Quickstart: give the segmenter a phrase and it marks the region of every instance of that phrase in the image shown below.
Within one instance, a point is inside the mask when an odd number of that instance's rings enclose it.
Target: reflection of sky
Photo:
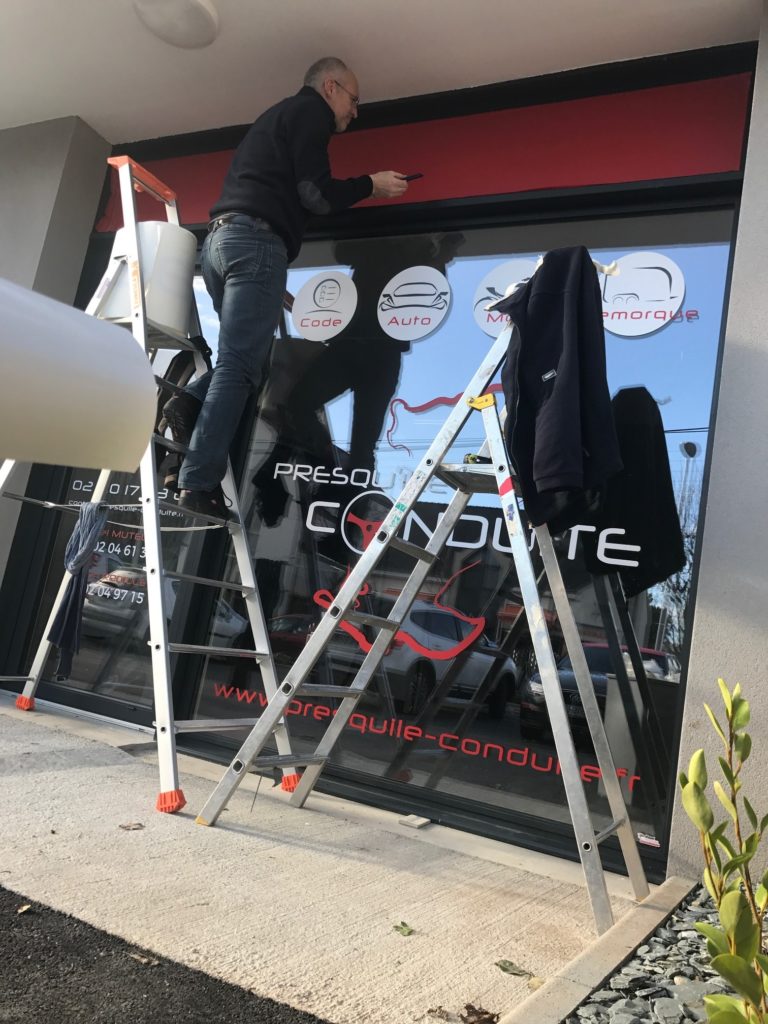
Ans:
[[[665,324],[654,333],[636,338],[625,338],[605,332],[609,388],[612,394],[621,387],[644,385],[658,401],[667,434],[672,472],[676,482],[682,478],[685,460],[678,445],[688,439],[704,448],[710,413],[728,258],[728,244],[714,244],[653,247],[679,264],[687,284],[682,310],[697,310],[698,320]],[[412,345],[411,351],[404,355],[400,382],[396,395],[413,407],[442,396],[454,396],[464,389],[493,341],[476,325],[472,310],[477,285],[493,267],[511,258],[525,256],[537,258],[539,254],[499,253],[491,257],[456,258],[445,271],[452,288],[452,309],[435,332]],[[394,420],[386,420],[376,457],[380,482],[393,497],[401,490],[403,474],[412,469],[445,420],[450,406],[443,405],[417,415],[399,406],[392,442],[410,447],[412,455],[392,447],[385,437]],[[349,445],[352,403],[348,393],[329,404],[327,410],[336,442],[343,448]],[[195,281],[204,337],[214,349],[219,326],[201,279]],[[481,442],[480,420],[470,421],[453,455],[458,461],[465,451],[476,451]],[[288,290],[295,295],[308,279],[322,270],[347,268],[315,267],[289,271]],[[593,250],[592,257],[606,264],[639,247],[628,250]],[[288,315],[289,333],[295,334]]]

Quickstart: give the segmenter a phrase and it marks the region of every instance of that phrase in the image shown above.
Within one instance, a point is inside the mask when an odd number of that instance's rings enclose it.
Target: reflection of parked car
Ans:
[[[146,576],[142,569],[117,563],[108,559],[109,572],[95,579],[89,579],[83,611],[82,624],[83,634],[101,639],[119,635],[141,622],[141,637],[146,629],[148,620],[146,597]],[[213,624],[213,636],[230,640],[240,636],[249,626],[248,620],[236,612],[221,597],[217,601]],[[173,616],[180,581],[165,577],[164,581],[166,614],[169,619]]]
[[[521,686],[520,727],[523,738],[534,739],[542,737],[550,728],[545,702],[543,685],[538,670]],[[615,669],[608,646],[603,644],[584,644],[584,651],[600,709],[604,713],[609,675],[615,674]],[[587,730],[585,716],[570,658],[566,655],[558,664],[557,668],[567,713],[575,732]],[[661,680],[674,684],[679,682],[681,667],[677,658],[669,653],[647,648],[639,648],[647,678]],[[622,648],[624,662],[630,679],[634,677],[628,652]]]
[[[392,293],[383,293],[379,308],[382,312],[389,309],[414,307],[441,310],[447,306],[447,291],[440,291],[432,282],[407,282],[396,287]]]
[[[415,601],[399,631],[407,633],[421,650],[415,650],[398,635],[394,638],[382,662],[394,698],[410,711],[419,712],[437,683],[444,679],[455,658],[438,659],[429,656],[432,652],[443,654],[459,646],[471,631],[472,626],[450,612],[423,601]],[[483,682],[495,658],[502,660],[496,685],[485,699],[490,715],[497,718],[503,717],[507,702],[514,697],[520,674],[513,660],[501,654],[497,645],[482,633],[474,642],[463,666],[450,690],[449,697],[471,699]],[[275,656],[295,659],[315,624],[307,615],[285,615],[272,620],[267,624]],[[352,674],[357,671],[365,655],[356,639],[339,628],[333,635],[328,651],[333,671]],[[370,610],[380,615],[387,615],[390,609],[384,601],[378,599]]]

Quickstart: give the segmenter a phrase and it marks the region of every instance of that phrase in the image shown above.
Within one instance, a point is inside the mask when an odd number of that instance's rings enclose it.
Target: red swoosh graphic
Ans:
[[[455,406],[461,398],[464,392],[451,396],[439,396],[420,405],[412,406],[401,398],[395,398],[390,403],[391,422],[386,434],[386,440],[393,449],[406,451],[411,456],[411,451],[406,445],[394,442],[392,438],[397,426],[397,409],[400,405],[406,410],[412,413],[421,413],[440,406]],[[485,389],[484,393],[500,393],[502,389],[502,384],[493,384]]]
[[[462,621],[472,624],[473,628],[464,639],[449,649],[441,651],[436,651],[425,647],[406,631],[398,630],[395,637],[414,651],[431,660],[442,661],[453,659],[472,644],[482,633],[486,621],[485,617],[470,618],[457,609],[441,604],[439,599],[457,577],[480,564],[479,560],[459,570],[449,578],[433,599],[433,606],[450,613]],[[341,629],[354,639],[362,651],[367,654],[372,646],[362,632],[351,623],[343,620],[339,624]],[[334,596],[326,589],[320,589],[313,595],[315,603],[327,610],[334,601]],[[364,596],[370,591],[367,582],[358,596]],[[359,607],[359,600],[355,601],[355,608]],[[348,569],[347,579],[351,570]]]

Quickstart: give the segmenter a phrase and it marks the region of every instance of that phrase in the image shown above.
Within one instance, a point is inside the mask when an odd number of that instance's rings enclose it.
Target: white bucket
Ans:
[[[144,278],[145,298],[148,320],[159,329],[173,334],[187,336],[193,299],[193,280],[197,248],[196,238],[191,232],[174,224],[162,221],[146,221],[138,223],[141,260]],[[117,323],[130,322],[131,312],[127,266],[123,264],[108,298],[99,313],[99,317]],[[110,261],[124,257],[127,245],[127,233],[124,227],[116,232]]]

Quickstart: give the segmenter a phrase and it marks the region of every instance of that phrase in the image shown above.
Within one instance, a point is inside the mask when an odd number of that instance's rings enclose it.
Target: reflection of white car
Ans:
[[[382,311],[395,308],[410,307],[427,308],[441,310],[446,309],[448,291],[440,291],[432,282],[407,282],[398,286],[390,293],[383,293],[379,309]]]
[[[146,600],[146,574],[136,566],[125,566],[108,559],[109,572],[95,579],[89,578],[83,610],[82,623],[83,634],[98,638],[104,638],[121,634],[135,625],[142,623],[142,636],[148,620],[148,610]],[[241,635],[249,626],[248,620],[233,610],[223,599],[218,598],[213,623],[213,634],[217,637],[231,640]],[[166,616],[169,620],[173,614],[178,594],[179,580],[164,578]]]
[[[451,612],[424,601],[415,601],[382,662],[394,697],[412,712],[419,712],[437,684],[444,679],[455,659],[464,650],[462,643],[474,628]],[[513,699],[521,674],[512,658],[501,654],[497,645],[481,633],[470,647],[469,653],[447,696],[471,699],[482,684],[496,659],[501,659],[502,665],[496,685],[485,699],[490,715],[496,718],[503,717],[507,702]],[[355,672],[365,656],[356,639],[339,628],[334,634],[328,649],[333,669]],[[377,602],[376,614],[387,615],[389,610],[384,602]],[[402,638],[405,633],[412,639],[413,647]]]

